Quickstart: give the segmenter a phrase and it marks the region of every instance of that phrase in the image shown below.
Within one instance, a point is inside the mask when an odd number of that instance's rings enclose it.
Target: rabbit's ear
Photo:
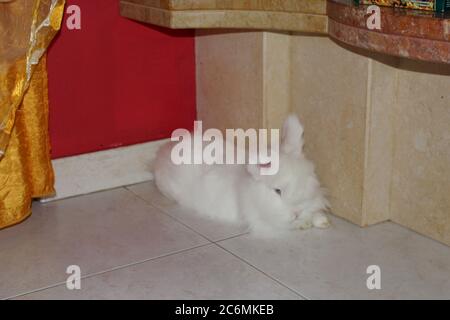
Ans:
[[[304,129],[296,115],[289,115],[285,121],[283,127],[282,134],[282,138],[281,149],[284,153],[289,154],[296,156],[299,156],[302,152],[304,142],[303,141],[303,135]]]

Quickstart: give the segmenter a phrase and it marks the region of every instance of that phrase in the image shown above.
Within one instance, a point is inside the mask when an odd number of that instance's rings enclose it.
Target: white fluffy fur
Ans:
[[[181,205],[194,210],[200,215],[221,221],[234,222],[245,222],[255,234],[266,236],[290,229],[306,229],[312,227],[325,228],[329,226],[329,220],[325,214],[328,204],[315,173],[313,164],[304,157],[303,150],[303,128],[296,116],[291,115],[286,119],[283,129],[280,151],[280,168],[277,174],[272,176],[259,175],[259,165],[177,165],[173,164],[170,157],[173,143],[168,143],[160,148],[154,166],[154,173],[157,186],[164,195],[175,200]],[[277,194],[276,189],[281,190],[281,195]]]

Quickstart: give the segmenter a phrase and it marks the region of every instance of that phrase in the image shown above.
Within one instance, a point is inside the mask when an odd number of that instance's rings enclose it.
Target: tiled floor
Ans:
[[[427,298],[450,299],[450,248],[391,223],[384,223],[363,230],[338,218],[333,218],[333,228],[326,230],[293,231],[283,238],[268,240],[257,239],[246,233],[245,227],[224,225],[199,218],[161,196],[151,182],[133,186],[45,204],[35,203],[33,216],[21,225],[0,231],[0,298],[35,299],[268,299],[328,299],[339,298],[374,299]],[[65,282],[68,276],[65,269],[70,265],[79,265],[82,273],[81,290],[67,290]],[[369,275],[365,272],[369,265],[378,265],[381,269],[381,290],[369,290],[365,284]]]

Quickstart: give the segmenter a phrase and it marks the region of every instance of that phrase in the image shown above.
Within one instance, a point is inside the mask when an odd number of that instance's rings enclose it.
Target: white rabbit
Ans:
[[[303,150],[303,128],[296,116],[291,115],[286,120],[283,127],[282,140],[279,155],[279,171],[274,175],[260,175],[260,165],[225,165],[187,164],[175,165],[171,160],[171,152],[174,142],[162,146],[157,155],[154,165],[154,175],[157,186],[164,195],[176,201],[182,206],[195,210],[200,215],[221,221],[246,223],[252,232],[264,236],[270,235],[291,229],[306,229],[312,227],[327,228],[330,224],[325,212],[328,208],[328,204],[315,173],[313,164],[304,157]]]

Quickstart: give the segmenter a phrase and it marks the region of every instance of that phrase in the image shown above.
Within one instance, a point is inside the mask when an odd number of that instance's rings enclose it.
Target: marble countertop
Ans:
[[[326,14],[326,1],[322,0],[284,0],[280,1],[268,0],[249,1],[237,0],[161,0],[157,1],[153,0],[126,0],[125,2],[133,3],[146,6],[170,10],[241,10],[272,11],[295,12],[311,13],[322,14]]]
[[[388,7],[380,7],[381,29],[369,30],[366,25],[367,17],[367,6],[355,6],[351,0],[328,0],[327,8],[328,24],[328,32],[330,37],[356,47],[391,55],[420,60],[443,63],[450,63],[450,19],[449,15],[436,14],[432,12],[412,10]]]
[[[222,1],[210,0],[121,0],[120,5],[121,15],[138,21],[175,29],[193,28],[191,29],[220,28],[255,29],[306,32],[322,34],[327,34],[326,0],[285,0],[281,1],[265,0],[253,1],[231,0]]]

